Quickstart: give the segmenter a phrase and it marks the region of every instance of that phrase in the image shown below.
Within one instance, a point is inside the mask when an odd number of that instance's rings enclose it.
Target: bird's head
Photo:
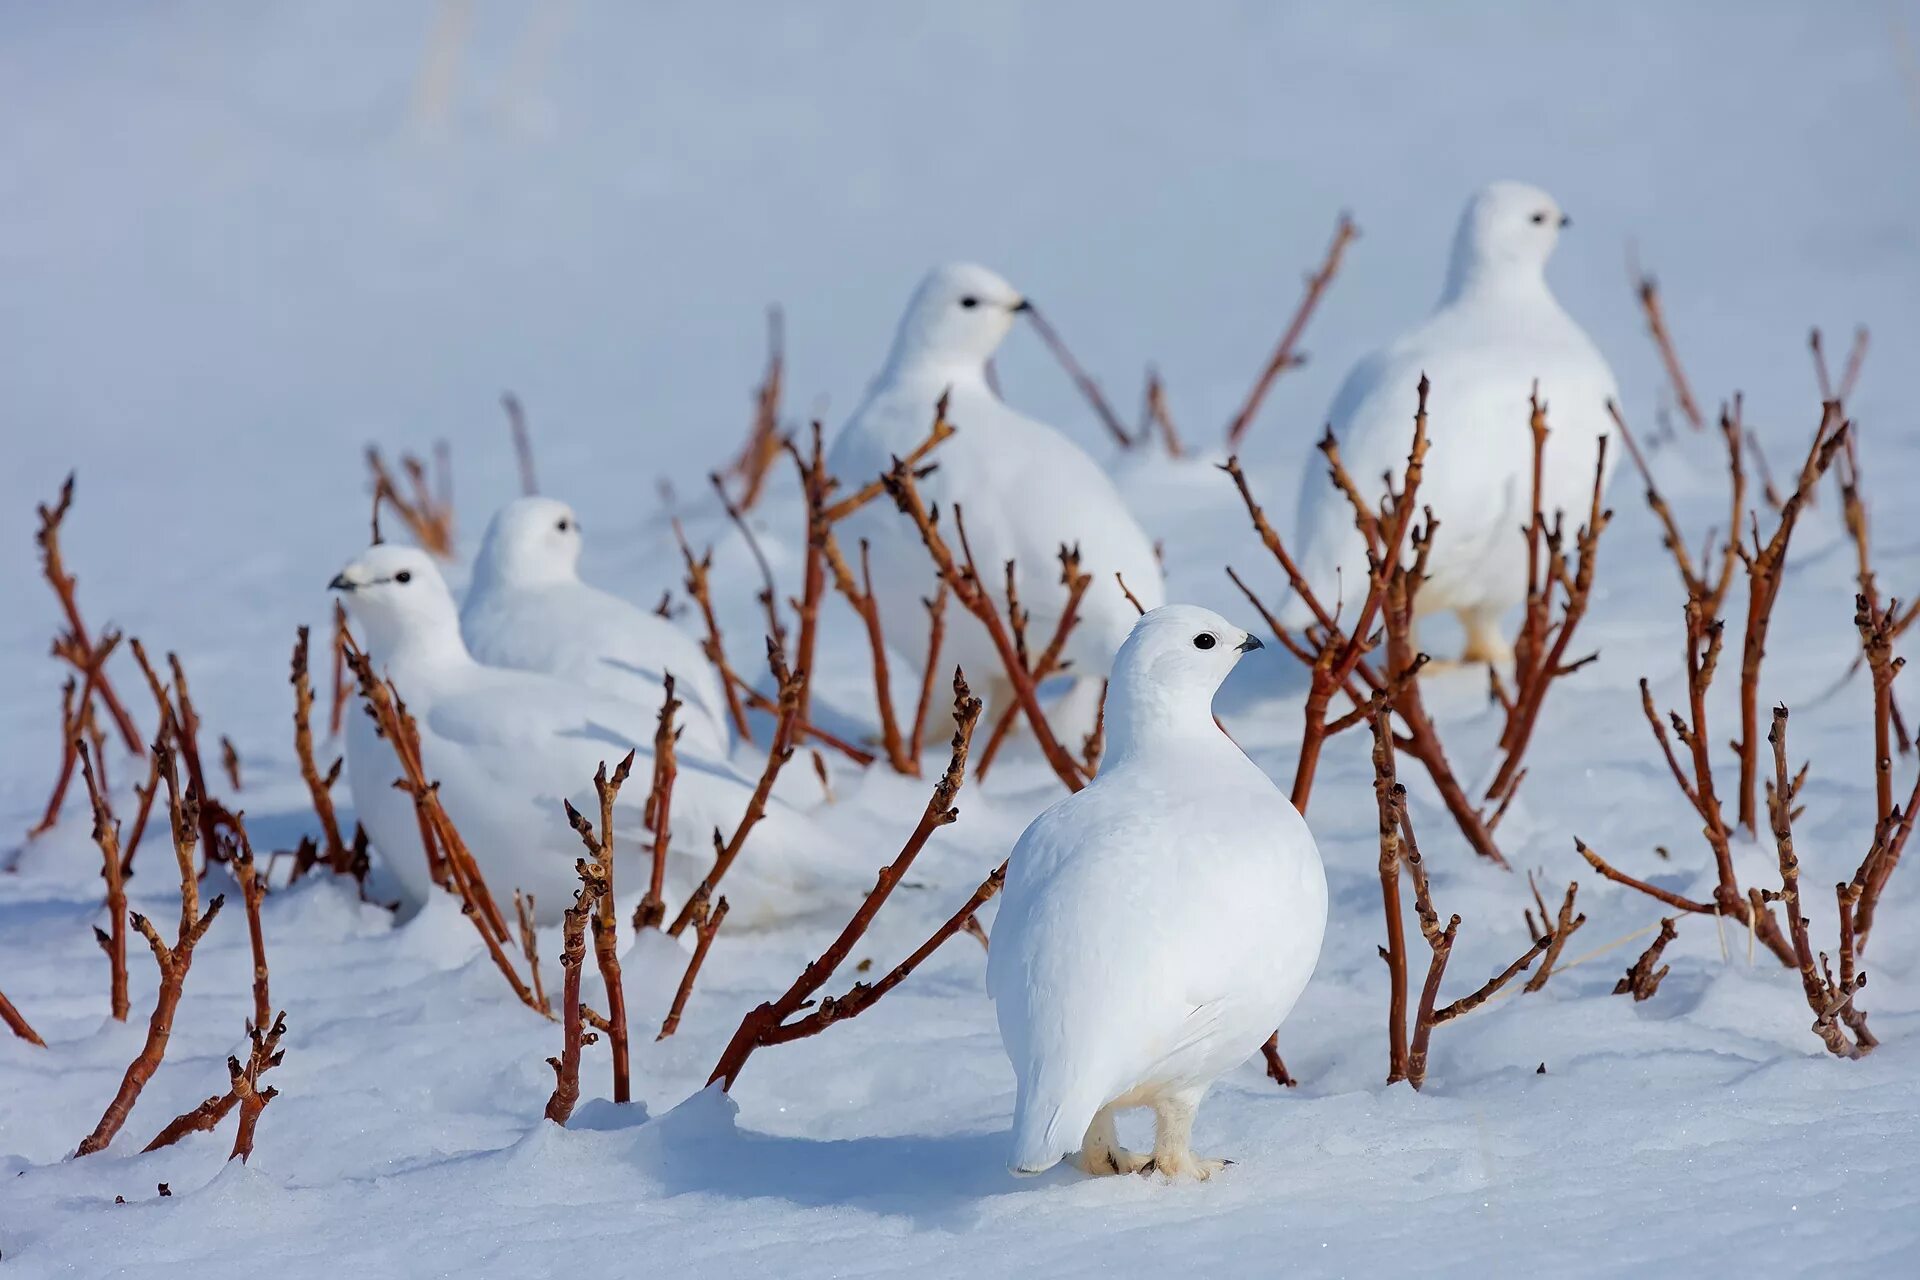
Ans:
[[[1116,755],[1132,743],[1146,742],[1160,736],[1194,733],[1216,734],[1211,711],[1213,698],[1223,681],[1247,652],[1264,647],[1262,641],[1209,609],[1173,603],[1148,611],[1139,618],[1115,658],[1109,683],[1106,718]]]
[[[955,263],[936,268],[925,277],[915,293],[900,324],[891,363],[898,364],[920,359],[939,364],[980,365],[991,357],[1013,325],[1016,315],[1027,307],[1026,299],[1009,283],[990,269],[969,263]]]
[[[420,644],[438,645],[459,642],[458,618],[449,589],[430,557],[419,548],[394,544],[381,544],[369,547],[347,565],[330,581],[330,588],[341,593],[351,617],[362,631],[370,652],[384,660],[403,648]]]
[[[1555,248],[1561,231],[1571,222],[1554,198],[1538,187],[1516,181],[1496,181],[1479,190],[1469,201],[1461,217],[1455,237],[1450,280],[1455,287],[1489,272],[1521,271],[1539,276]]]
[[[531,496],[514,500],[496,511],[487,528],[474,566],[474,583],[510,587],[528,587],[576,580],[583,545],[579,520],[569,505],[548,497]]]

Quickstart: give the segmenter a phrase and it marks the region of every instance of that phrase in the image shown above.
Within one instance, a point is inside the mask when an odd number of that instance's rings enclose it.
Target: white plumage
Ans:
[[[675,676],[677,697],[685,704],[676,722],[685,729],[682,744],[692,749],[723,756],[729,745],[722,689],[698,642],[667,620],[582,581],[577,570],[583,544],[579,520],[569,505],[546,497],[525,497],[500,508],[487,527],[460,616],[460,630],[472,654],[480,663],[556,675],[658,712],[667,672]]]
[[[1512,655],[1501,628],[1502,614],[1525,599],[1525,528],[1530,518],[1532,450],[1528,397],[1537,379],[1550,430],[1543,472],[1542,507],[1549,521],[1557,509],[1576,527],[1588,511],[1598,440],[1611,432],[1605,402],[1618,396],[1614,376],[1593,342],[1552,296],[1543,271],[1567,220],[1551,195],[1523,183],[1495,182],[1474,195],[1458,223],[1446,285],[1436,310],[1419,328],[1362,360],[1347,376],[1328,414],[1348,472],[1370,497],[1384,472],[1403,476],[1421,373],[1431,378],[1428,454],[1418,501],[1433,508],[1439,524],[1417,606],[1419,613],[1456,612],[1466,632],[1465,662],[1507,661]],[[1366,553],[1346,499],[1329,483],[1323,465],[1303,469],[1296,542],[1301,569],[1328,610],[1344,595],[1350,607],[1365,595]],[[1312,620],[1307,606],[1295,595],[1282,612],[1282,622],[1297,627]],[[1607,471],[1618,459],[1610,447]]]
[[[432,561],[416,548],[378,544],[357,557],[335,579],[378,673],[392,680],[418,725],[423,767],[497,898],[519,889],[537,894],[541,922],[557,920],[578,884],[574,866],[582,845],[564,817],[560,801],[570,799],[583,813],[598,814],[592,776],[603,761],[611,768],[631,748],[641,748],[616,810],[617,887],[642,887],[643,810],[648,788],[653,712],[555,676],[481,665],[462,641],[453,599]],[[348,719],[347,774],[358,819],[413,901],[422,901],[432,892],[412,800],[393,786],[401,767],[367,715],[355,712]],[[753,789],[725,763],[690,751],[681,753],[673,801],[669,882],[676,896],[688,891],[712,865],[711,832],[716,826],[732,831]],[[807,882],[804,820],[775,802],[724,885],[749,916],[790,904],[784,897]]]
[[[1021,605],[1032,614],[1027,633],[1037,649],[1051,638],[1065,604],[1058,554],[1062,544],[1077,545],[1092,581],[1065,654],[1081,674],[1104,672],[1137,615],[1114,578],[1117,571],[1148,609],[1164,601],[1163,577],[1150,541],[1101,467],[1067,436],[1006,406],[986,383],[985,365],[1026,303],[1010,284],[986,268],[963,264],[936,269],[923,281],[906,310],[885,366],[830,448],[829,468],[848,489],[875,478],[927,436],[940,395],[950,393],[949,418],[959,431],[932,455],[937,468],[920,483],[927,500],[939,505],[943,530],[959,555],[952,514],[959,505],[984,586],[1005,613],[1005,562],[1014,560]],[[882,497],[839,529],[845,546],[870,541],[874,586],[889,644],[918,671],[923,667],[930,629],[922,600],[935,594],[936,574],[913,526]],[[940,662],[963,667],[989,707],[1005,702],[1001,663],[982,624],[962,610],[950,609]]]
[[[1141,616],[1113,664],[1107,707],[1108,751],[1094,782],[1041,814],[1016,843],[990,945],[988,976],[1004,1044],[1019,1081],[1010,1165],[1017,1174],[1039,1173],[1079,1147],[1078,1166],[1088,1173],[1131,1172],[1150,1167],[1170,1176],[1208,1176],[1224,1162],[1194,1158],[1187,1145],[1193,1115],[1211,1082],[1252,1054],[1288,1014],[1316,965],[1326,921],[1327,890],[1319,853],[1302,817],[1216,724],[1211,711],[1212,696],[1244,651],[1261,643],[1208,610],[1172,604]],[[1141,1105],[1156,1110],[1156,1139],[1151,1158],[1122,1151],[1115,1136],[1114,1112]]]

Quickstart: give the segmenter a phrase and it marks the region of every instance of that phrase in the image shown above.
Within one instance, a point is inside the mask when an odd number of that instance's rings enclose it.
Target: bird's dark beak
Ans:
[[[1264,643],[1256,635],[1248,634],[1242,642],[1236,647],[1238,651],[1243,653],[1264,648]]]
[[[1571,218],[1563,213],[1559,221],[1560,228],[1565,229],[1571,225]]]
[[[1011,307],[1011,310],[1016,313],[1025,312],[1032,309],[1032,305],[1028,299],[1023,298]]]
[[[343,572],[334,576],[327,586],[329,590],[349,592],[355,589],[355,584],[348,579]]]

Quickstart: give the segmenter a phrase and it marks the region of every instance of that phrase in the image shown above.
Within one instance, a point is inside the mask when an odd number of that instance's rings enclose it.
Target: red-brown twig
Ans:
[[[331,793],[343,766],[343,757],[337,757],[324,776],[319,770],[314,758],[311,714],[314,702],[308,667],[309,649],[309,629],[301,625],[292,654],[290,682],[295,690],[294,743],[302,777],[308,790],[312,806],[321,827],[325,860],[329,869],[338,875],[350,872],[350,855],[341,835]]]
[[[507,417],[521,484],[522,496],[536,495],[539,491],[528,424],[523,405],[515,393],[510,390],[502,393],[501,404]]]
[[[438,475],[430,481],[426,464],[412,454],[401,454],[401,467],[408,479],[408,490],[403,493],[376,447],[369,445],[365,455],[374,490],[375,521],[382,500],[399,515],[417,544],[423,549],[440,558],[451,558],[455,553],[454,518],[451,502],[451,474],[445,442],[435,444],[434,455]]]
[[[1169,457],[1177,459],[1185,455],[1183,440],[1172,418],[1166,400],[1164,383],[1157,369],[1149,366],[1143,395],[1142,420],[1136,439],[1143,443],[1157,428]]]
[[[1865,1014],[1853,1006],[1854,997],[1867,980],[1856,968],[1855,941],[1847,899],[1849,885],[1839,885],[1841,928],[1841,978],[1836,981],[1822,952],[1817,968],[1800,897],[1799,866],[1793,843],[1792,816],[1797,795],[1807,771],[1790,776],[1786,742],[1787,708],[1775,706],[1768,739],[1773,748],[1774,774],[1767,787],[1767,807],[1781,874],[1782,888],[1779,893],[1752,891],[1756,911],[1761,900],[1780,900],[1785,910],[1794,958],[1808,1006],[1816,1016],[1811,1028],[1832,1055],[1855,1059],[1870,1051],[1878,1042],[1866,1028]]]
[[[1673,389],[1679,409],[1695,430],[1705,430],[1706,420],[1694,398],[1665,322],[1656,281],[1652,274],[1642,274],[1638,279],[1636,289],[1647,324]]]
[[[259,1117],[269,1102],[279,1094],[276,1086],[260,1087],[260,1078],[265,1072],[283,1062],[284,1052],[277,1047],[285,1028],[283,1013],[276,1017],[269,1031],[262,1032],[259,1024],[249,1024],[248,1030],[251,1046],[247,1065],[243,1068],[236,1057],[229,1056],[230,1092],[238,1101],[240,1115],[228,1160],[239,1159],[244,1165],[252,1154]]]
[[[949,397],[944,393],[935,404],[934,419],[927,436],[899,460],[918,478],[921,474],[921,463],[958,430],[947,419]],[[888,492],[886,477],[882,476],[867,482],[848,496],[832,503],[823,514],[828,525],[838,524],[855,512]]]
[[[543,1016],[547,1013],[516,969],[506,949],[511,943],[511,932],[471,852],[440,801],[437,782],[428,781],[421,759],[417,726],[393,685],[378,678],[366,653],[350,645],[347,658],[381,737],[386,740],[403,772],[393,785],[413,799],[422,837],[423,852],[435,880],[462,898],[463,914],[473,923],[491,959],[520,1001]]]
[[[831,524],[827,517],[827,499],[834,483],[826,468],[821,422],[811,422],[809,455],[803,457],[798,446],[789,441],[784,444],[799,470],[808,513],[807,553],[804,565],[802,595],[798,606],[799,622],[792,666],[800,680],[795,706],[796,723],[810,722],[811,674],[814,668],[818,637],[819,609],[826,587],[828,549],[831,538]]]
[[[582,883],[573,905],[565,911],[563,927],[561,1021],[563,1029],[562,1055],[546,1059],[555,1072],[556,1084],[543,1112],[549,1121],[565,1126],[580,1095],[579,1068],[581,1046],[593,1037],[583,1029],[580,996],[581,976],[585,958],[585,937],[588,921],[606,887],[595,865],[582,858],[575,865]]]
[[[122,857],[119,844],[119,824],[112,814],[104,788],[96,778],[89,749],[82,743],[77,752],[91,803],[94,821],[93,836],[103,858],[102,876],[106,883],[105,903],[110,923],[110,930],[95,929],[96,939],[110,961],[110,1011],[115,1020],[125,1022],[130,1011],[127,981],[127,907],[124,885]]]
[[[1304,295],[1267,364],[1260,373],[1241,408],[1230,423],[1226,435],[1227,448],[1230,452],[1238,449],[1271,385],[1283,371],[1304,362],[1304,357],[1296,353],[1296,347],[1313,312],[1337,271],[1346,248],[1359,234],[1348,213],[1343,212],[1339,217],[1333,237],[1319,270],[1307,277]]]
[[[0,992],[0,1023],[4,1023],[16,1036],[38,1047],[46,1047],[45,1042],[7,997],[4,992]]]
[[[253,1026],[270,1026],[272,1017],[269,972],[260,907],[267,890],[266,875],[256,873],[255,856],[246,832],[243,814],[232,814],[234,838],[238,846],[230,859],[242,893],[242,901],[247,921],[252,962],[252,992],[254,1003]]]
[[[723,894],[715,903],[710,912],[702,911],[694,923],[696,942],[695,948],[675,993],[669,1010],[656,1037],[656,1042],[670,1037],[677,1031],[687,1002],[714,939],[729,910],[728,900]]]
[[[671,839],[672,793],[678,773],[676,746],[678,734],[674,724],[676,713],[683,704],[675,695],[675,679],[670,672],[664,675],[662,700],[654,740],[653,766],[645,813],[653,833],[648,888],[636,910],[632,925],[636,930],[661,927],[665,917],[664,884]]]
[[[924,741],[937,680],[938,665],[944,640],[945,608],[949,593],[946,583],[942,579],[933,597],[923,599],[923,604],[929,614],[929,637],[919,696],[916,701],[916,708],[911,738],[912,747],[916,752]]]
[[[1324,740],[1367,718],[1368,690],[1388,692],[1392,712],[1404,728],[1396,745],[1421,762],[1463,835],[1478,854],[1503,867],[1507,864],[1492,835],[1500,810],[1490,817],[1472,803],[1452,767],[1433,720],[1424,707],[1418,677],[1428,659],[1412,643],[1417,598],[1438,524],[1430,508],[1416,507],[1428,444],[1426,436],[1428,381],[1423,377],[1418,385],[1413,434],[1406,465],[1397,490],[1389,476],[1386,495],[1378,506],[1366,500],[1346,469],[1330,431],[1320,442],[1332,483],[1346,498],[1368,550],[1368,591],[1349,630],[1318,599],[1248,489],[1236,463],[1227,464],[1258,533],[1316,619],[1299,641],[1290,636],[1230,569],[1229,574],[1267,620],[1285,648],[1312,669],[1301,752],[1293,789],[1295,807],[1305,809]],[[1336,720],[1327,720],[1330,699],[1341,691],[1354,705],[1354,711]],[[1380,617],[1386,642],[1384,667],[1368,660],[1379,640],[1372,623]]]
[[[760,573],[761,587],[757,595],[767,620],[768,632],[783,648],[786,643],[786,630],[779,613],[777,589],[770,564],[743,511],[728,496],[722,476],[718,472],[709,474],[710,484],[730,520],[739,532]]]
[[[631,1100],[628,1024],[622,974],[619,960],[615,903],[613,812],[617,795],[630,774],[635,753],[631,748],[609,777],[604,760],[593,777],[600,817],[599,831],[566,800],[563,804],[569,823],[580,836],[595,864],[600,884],[592,926],[595,958],[607,992],[607,1019],[612,1061],[613,1102],[623,1104]]]
[[[913,521],[941,579],[958,602],[984,624],[1041,750],[1056,775],[1071,792],[1083,789],[1085,781],[1076,762],[1059,742],[1041,709],[1034,683],[1020,661],[1011,634],[980,577],[969,553],[963,567],[955,558],[918,489],[916,477],[904,459],[895,460],[884,481],[899,510]],[[958,504],[952,509],[963,552],[966,548],[964,517]]]
[[[1545,445],[1549,434],[1545,406],[1534,389],[1530,422],[1534,444],[1532,512],[1528,530],[1528,593],[1521,632],[1514,647],[1514,686],[1500,743],[1501,761],[1484,798],[1501,806],[1510,802],[1524,773],[1523,760],[1551,683],[1591,662],[1597,654],[1569,661],[1566,654],[1573,635],[1588,607],[1597,559],[1598,542],[1613,514],[1601,505],[1608,438],[1599,439],[1591,499],[1586,521],[1578,528],[1572,557],[1563,553],[1563,516],[1556,512],[1550,525],[1542,506]],[[1563,593],[1559,620],[1551,618],[1556,585]],[[1490,667],[1490,679],[1497,683],[1499,674]]]
[[[784,318],[780,307],[773,306],[767,312],[768,358],[762,380],[754,394],[754,413],[748,437],[740,452],[728,466],[727,474],[741,481],[741,491],[738,506],[741,511],[752,509],[761,497],[767,477],[780,451],[779,415],[784,378]]]
[[[1665,948],[1677,935],[1677,926],[1675,917],[1666,917],[1661,920],[1657,937],[1629,968],[1613,989],[1613,994],[1631,994],[1636,1003],[1645,1001],[1653,996],[1670,970],[1670,965],[1657,965]]]
[[[1066,589],[1066,599],[1053,635],[1036,659],[1029,660],[1024,642],[1024,623],[1015,629],[1016,654],[1025,663],[1029,677],[1036,685],[1064,668],[1064,648],[1079,620],[1079,607],[1092,581],[1092,575],[1080,569],[1080,549],[1063,545],[1058,552],[1061,568],[1061,583]],[[1021,708],[1016,702],[1001,710],[990,732],[975,769],[977,777],[983,779],[1008,735]],[[1018,612],[1014,564],[1008,561],[1008,592],[1010,619],[1025,616]]]
[[[1376,692],[1370,704],[1374,741],[1373,755],[1380,850],[1379,869],[1389,944],[1379,949],[1390,975],[1388,1084],[1405,1080],[1417,1090],[1425,1083],[1432,1029],[1478,1008],[1540,956],[1562,941],[1557,928],[1540,934],[1520,957],[1471,993],[1443,1006],[1437,1004],[1443,977],[1462,920],[1453,914],[1443,927],[1432,901],[1428,882],[1405,802],[1405,788],[1396,780],[1395,739],[1389,720],[1387,695]],[[1406,1015],[1408,961],[1398,881],[1403,870],[1412,883],[1419,926],[1432,954],[1408,1038]]]
[[[1762,545],[1755,520],[1752,550],[1748,550],[1735,528],[1731,538],[1748,577],[1749,593],[1743,640],[1740,693],[1741,735],[1738,745],[1740,761],[1738,812],[1740,825],[1756,831],[1758,820],[1758,781],[1761,774],[1758,719],[1758,683],[1772,611],[1780,591],[1788,544],[1800,514],[1841,447],[1850,439],[1850,428],[1842,416],[1838,402],[1827,402],[1795,487],[1782,506],[1772,535]],[[1723,423],[1723,430],[1739,431],[1737,417],[1730,428]]]
[[[180,757],[186,768],[189,789],[200,798],[199,813],[202,854],[209,862],[224,861],[225,852],[218,839],[218,829],[223,819],[230,816],[227,810],[211,797],[199,745],[200,720],[194,707],[186,675],[177,653],[169,651],[167,659],[173,682],[174,714],[170,717],[180,751]],[[134,638],[131,645],[142,666],[147,665],[139,640]]]
[[[242,1106],[242,1120],[230,1157],[239,1156],[244,1164],[251,1153],[259,1113],[277,1093],[277,1089],[259,1087],[260,1077],[285,1059],[279,1044],[285,1032],[285,1013],[278,1015],[268,1029],[248,1023],[249,1054],[245,1067],[234,1055],[228,1058],[230,1088],[225,1094],[211,1096],[192,1110],[172,1119],[142,1150],[147,1153],[173,1144],[192,1133],[213,1131],[236,1106]]]
[[[883,750],[890,765],[896,773],[918,776],[919,764],[917,753],[909,749],[901,734],[893,706],[890,674],[878,603],[872,588],[869,541],[864,538],[860,540],[861,576],[857,583],[836,541],[829,531],[825,544],[826,559],[838,589],[863,622],[869,642],[877,711],[881,732]]]
[[[754,1007],[742,1021],[711,1074],[709,1084],[717,1080],[730,1089],[750,1055],[759,1047],[813,1033],[850,1014],[845,1005],[854,1001],[861,1009],[879,996],[848,996],[842,1002],[826,1001],[798,1025],[788,1026],[787,1019],[807,1006],[846,958],[936,830],[958,819],[954,802],[964,782],[967,753],[982,708],[957,669],[953,680],[956,727],[949,764],[937,783],[918,824],[895,859],[880,871],[875,886],[831,945],[806,967],[782,996]],[[997,890],[996,871],[962,910],[915,955],[922,958],[971,919],[973,911]],[[919,960],[912,959],[901,968],[907,971]],[[797,1031],[793,1027],[804,1024],[810,1029]]]
[[[75,1154],[83,1156],[104,1149],[119,1131],[140,1094],[162,1062],[194,951],[225,901],[217,895],[202,913],[194,857],[200,797],[192,791],[182,791],[170,741],[170,716],[163,714],[163,722],[153,745],[168,792],[170,827],[180,876],[181,907],[176,939],[169,947],[151,921],[138,913],[131,914],[132,925],[148,940],[160,972],[160,984],[145,1040],[95,1127],[81,1142]]]
[[[56,824],[77,763],[78,748],[88,726],[93,723],[92,709],[96,690],[104,676],[104,664],[121,640],[121,634],[110,629],[103,633],[100,642],[87,654],[68,653],[75,643],[69,635],[55,641],[54,654],[67,659],[84,677],[77,683],[69,676],[61,693],[62,753],[55,784],[42,818],[28,834],[29,840],[48,831]],[[100,767],[104,772],[105,760],[100,758]]]
[[[331,640],[332,676],[332,687],[329,711],[329,739],[337,740],[342,730],[344,711],[349,696],[345,656],[350,640],[347,615],[344,606],[337,599],[334,604]]]
[[[59,601],[66,623],[67,653],[90,656],[96,650],[79,609],[76,596],[77,580],[65,567],[59,541],[59,531],[74,498],[75,476],[71,472],[62,485],[58,499],[51,508],[44,504],[36,506],[40,525],[35,541],[40,548],[43,574]],[[140,735],[104,671],[96,675],[98,694],[114,721],[127,751],[137,755],[142,749]]]
[[[801,697],[807,682],[806,672],[790,670],[778,646],[768,638],[768,657],[779,691],[779,717],[764,768],[741,819],[730,838],[723,842],[717,829],[714,834],[715,863],[684,904],[667,931],[677,938],[708,904],[716,887],[740,854],[752,830],[764,816],[768,799],[779,774],[794,753]]]
[[[695,557],[677,519],[673,526],[687,571],[685,582],[686,590],[700,611],[707,632],[702,642],[703,651],[721,678],[730,716],[736,736],[750,744],[753,740],[738,688],[745,683],[733,672],[727,657],[711,594],[710,577],[712,554],[711,548],[700,558]]]
[[[1106,400],[1097,383],[1081,366],[1040,311],[1030,303],[1024,309],[1029,319],[1049,350],[1067,373],[1109,433],[1122,448],[1131,447],[1135,442]]]
[[[535,921],[537,902],[535,895],[516,889],[514,895],[515,914],[523,954],[528,964],[530,983],[536,1003],[542,1012],[551,1017],[551,1005],[545,991],[538,955],[538,933]]]
[[[1609,400],[1607,409],[1646,488],[1646,502],[1664,529],[1664,544],[1673,556],[1689,596],[1699,599],[1708,606],[1708,612],[1717,617],[1729,589],[1738,560],[1739,530],[1745,520],[1745,472],[1739,438],[1726,433],[1725,428],[1732,427],[1732,418],[1723,414],[1723,438],[1726,443],[1731,484],[1729,494],[1728,535],[1724,543],[1717,572],[1708,577],[1709,565],[1704,561],[1697,572],[1671,509],[1657,487],[1645,458],[1616,404]]]

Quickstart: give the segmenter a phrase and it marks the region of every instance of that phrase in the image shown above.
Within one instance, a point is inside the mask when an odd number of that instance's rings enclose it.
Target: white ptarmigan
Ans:
[[[1212,1081],[1254,1053],[1290,1011],[1316,966],[1327,916],[1327,888],[1316,842],[1289,801],[1216,725],[1211,709],[1214,692],[1245,651],[1262,643],[1205,608],[1171,604],[1141,616],[1114,662],[1106,708],[1107,753],[1095,780],[1038,816],[1012,851],[989,954],[988,981],[1005,1047],[1019,1081],[1010,1166],[1019,1175],[1041,1172],[1078,1147],[1078,1166],[1087,1173],[1156,1171],[1207,1178],[1225,1162],[1194,1157],[1188,1140],[1195,1111]],[[1157,1130],[1151,1156],[1123,1151],[1116,1140],[1115,1112],[1134,1107],[1154,1108]]]
[[[958,433],[935,450],[920,490],[941,512],[942,526],[958,554],[951,512],[960,506],[984,586],[1005,615],[1005,563],[1014,561],[1021,606],[1031,614],[1027,633],[1037,647],[1052,637],[1066,602],[1058,557],[1062,544],[1077,545],[1092,580],[1064,654],[1082,676],[1104,672],[1137,616],[1114,578],[1117,571],[1147,609],[1164,601],[1163,577],[1153,547],[1105,472],[1085,451],[1055,429],[1007,407],[986,383],[985,366],[1027,303],[1009,283],[984,267],[955,263],[930,272],[910,301],[882,370],[830,449],[829,469],[847,490],[874,479],[927,436],[941,395],[950,395],[948,416]],[[930,628],[922,600],[936,593],[936,574],[914,527],[883,498],[866,506],[838,530],[844,546],[870,541],[874,588],[889,645],[918,672],[923,669]],[[961,666],[990,710],[1010,699],[1000,660],[982,624],[963,611],[950,610],[940,663]]]
[[[581,580],[578,570],[584,539],[577,515],[567,504],[547,497],[524,497],[501,507],[487,526],[460,616],[460,630],[472,655],[481,663],[560,676],[659,712],[667,672],[675,677],[685,747],[724,756],[729,744],[722,689],[698,642],[669,621]]]
[[[1532,450],[1528,398],[1537,379],[1550,431],[1543,467],[1542,508],[1548,519],[1564,510],[1571,528],[1588,512],[1599,438],[1611,434],[1606,402],[1618,397],[1614,376],[1598,349],[1552,295],[1543,272],[1567,219],[1550,194],[1526,184],[1503,181],[1490,184],[1471,198],[1458,224],[1446,283],[1437,308],[1421,326],[1354,366],[1335,398],[1328,416],[1348,473],[1371,495],[1383,473],[1403,476],[1420,375],[1430,377],[1428,452],[1418,501],[1432,507],[1439,524],[1416,609],[1420,614],[1454,611],[1465,629],[1464,662],[1503,662],[1512,659],[1501,616],[1525,598],[1525,528],[1530,519]],[[1329,612],[1344,593],[1350,610],[1367,588],[1367,557],[1348,502],[1327,479],[1324,465],[1303,467],[1295,549],[1307,581]],[[1298,627],[1312,620],[1308,606],[1295,594],[1282,611],[1281,622]],[[1608,448],[1607,471],[1617,462],[1617,449]]]
[[[598,813],[592,778],[602,761],[611,768],[630,748],[638,748],[633,774],[616,807],[617,885],[636,890],[644,881],[639,858],[655,715],[646,708],[550,675],[481,665],[462,642],[454,600],[430,558],[417,548],[386,544],[367,548],[334,578],[377,672],[393,681],[418,727],[423,766],[496,897],[521,889],[537,895],[540,922],[557,921],[578,883],[573,865],[582,848],[561,810],[565,798],[586,814]],[[432,891],[411,799],[393,786],[401,767],[367,714],[348,716],[347,775],[358,819],[412,901],[424,901]],[[725,763],[688,752],[681,755],[672,804],[671,896],[683,896],[712,865],[711,831],[733,830],[753,789]],[[744,905],[750,916],[791,908],[811,885],[804,818],[774,801],[724,885],[738,913]]]

